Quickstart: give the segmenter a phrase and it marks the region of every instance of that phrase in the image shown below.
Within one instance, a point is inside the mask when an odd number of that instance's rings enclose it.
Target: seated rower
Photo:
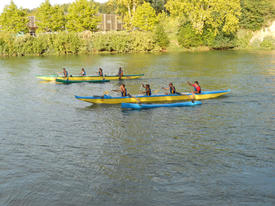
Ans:
[[[123,75],[123,71],[121,67],[119,67],[119,71],[118,74],[120,80]]]
[[[180,93],[176,92],[176,90],[174,86],[173,87],[173,83],[169,83],[169,87],[167,88],[162,87],[162,89],[169,90],[170,90],[170,94],[178,94]],[[167,92],[166,94],[168,94]]]
[[[143,88],[145,88],[145,92],[142,93],[145,93],[146,96],[151,96],[151,91],[149,83],[148,85],[147,83],[144,87],[144,84],[142,84]]]
[[[99,76],[103,76],[103,72],[102,68],[99,68],[98,73]]]
[[[194,84],[192,84],[189,82],[187,82],[189,85],[194,87],[194,93],[198,93],[196,94],[201,93],[201,88],[197,80],[196,82],[195,80]]]
[[[84,68],[82,68],[81,71],[80,75],[81,73],[81,76],[86,76],[86,72]]]
[[[62,72],[64,76],[64,77],[68,77],[69,75],[68,76],[68,71],[64,68],[63,67],[63,72]]]
[[[126,86],[125,88],[125,84],[121,84],[120,87],[120,89],[118,90],[113,90],[111,91],[121,92],[121,96],[124,97],[128,96]]]

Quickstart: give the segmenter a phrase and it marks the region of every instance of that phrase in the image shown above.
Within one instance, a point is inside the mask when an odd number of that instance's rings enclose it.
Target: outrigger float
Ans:
[[[136,79],[140,78],[145,75],[143,74],[138,74],[128,75],[124,75],[120,78],[119,76],[115,75],[97,76],[76,76],[62,77],[56,74],[57,75],[41,75],[35,76],[38,78],[47,81],[56,81],[57,77],[59,80],[64,79],[62,80],[78,81],[82,81],[99,80],[123,80]]]
[[[146,104],[128,103],[123,103],[121,104],[121,108],[126,109],[135,109],[139,110],[142,109],[147,109],[163,107],[188,107],[192,106],[201,105],[201,101],[193,101],[195,102],[190,101],[188,102],[179,102],[175,103],[157,104]]]
[[[98,80],[75,80],[63,79],[57,78],[56,81],[57,82],[65,84],[78,83],[86,82],[87,83],[101,83],[110,82],[110,80],[104,80],[106,79]]]
[[[181,94],[160,95],[144,96],[134,96],[134,97],[130,95],[125,97],[113,97],[108,95],[98,96],[75,96],[76,99],[87,102],[97,104],[111,104],[132,103],[140,103],[157,102],[161,102],[182,101],[187,101],[192,99],[192,93],[183,93]],[[195,94],[195,100],[200,100],[214,98],[227,94],[230,92],[230,88],[229,90],[213,91],[205,91],[199,94]]]

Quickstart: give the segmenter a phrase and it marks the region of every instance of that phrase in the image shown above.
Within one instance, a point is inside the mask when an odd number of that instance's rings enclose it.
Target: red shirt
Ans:
[[[199,85],[195,84],[191,85],[193,86],[196,92],[200,93],[201,91],[201,89]]]

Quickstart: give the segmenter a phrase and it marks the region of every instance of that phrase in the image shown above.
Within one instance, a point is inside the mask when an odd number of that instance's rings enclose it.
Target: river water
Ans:
[[[275,105],[275,53],[271,51],[211,51],[209,52],[195,52],[155,54],[109,55],[52,57],[21,57],[0,59],[0,206],[6,206],[43,206],[104,205],[127,206],[198,205],[275,205]],[[88,74],[95,74],[98,67],[102,67],[105,74],[116,74],[120,65],[124,68],[124,74],[145,73],[144,79],[124,81],[130,94],[140,94],[141,83],[150,83],[155,93],[165,92],[159,88],[168,86],[168,82],[173,82],[178,91],[189,91],[186,81],[198,80],[204,90],[216,90],[231,89],[231,93],[223,97],[203,101],[201,106],[189,108],[158,108],[149,110],[133,111],[121,110],[120,105],[104,106],[93,105],[75,99],[74,95],[86,96],[99,95],[117,88],[121,82],[115,81],[103,84],[75,84],[67,85],[42,82],[34,76],[41,74],[54,74],[62,71],[62,67],[66,67],[71,74],[79,74],[81,67],[85,67]],[[111,91],[110,95],[120,95]]]

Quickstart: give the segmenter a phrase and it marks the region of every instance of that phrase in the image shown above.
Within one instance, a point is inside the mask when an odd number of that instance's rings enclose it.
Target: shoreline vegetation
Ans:
[[[76,0],[70,4],[52,6],[48,0],[44,1],[40,7],[30,11],[25,9],[19,8],[12,2],[8,4],[0,15],[0,56],[36,56],[59,55],[114,53],[135,53],[158,52],[219,50],[232,49],[262,49],[275,50],[275,44],[275,3],[269,0],[260,0],[256,2],[252,0],[218,0],[214,2],[202,1],[192,4],[187,0],[161,0],[157,1],[143,0],[130,0],[120,1],[110,0],[106,3],[102,4],[89,0]],[[98,13],[117,14],[123,21],[124,31],[111,31],[105,32],[99,31],[100,18]],[[29,34],[28,21],[28,16],[37,16],[35,35]]]

